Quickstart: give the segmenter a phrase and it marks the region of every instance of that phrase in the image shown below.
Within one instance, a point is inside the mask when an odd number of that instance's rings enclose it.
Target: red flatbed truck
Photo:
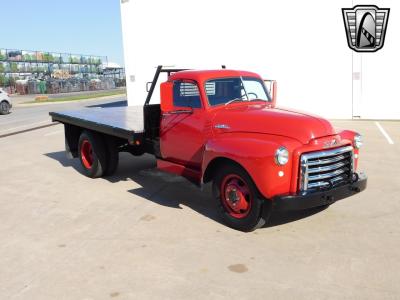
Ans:
[[[155,155],[159,169],[185,177],[199,186],[209,182],[213,182],[213,195],[218,202],[220,215],[228,226],[243,231],[251,231],[265,224],[273,210],[296,210],[328,205],[364,190],[367,184],[366,174],[357,172],[359,149],[362,145],[361,136],[350,130],[336,131],[328,121],[322,118],[288,109],[276,107],[276,83],[271,96],[260,75],[250,72],[223,69],[202,71],[175,69],[165,69],[159,65],[143,106],[108,108],[90,108],[76,111],[50,112],[52,120],[63,123],[65,127],[66,152],[70,158],[80,158],[85,175],[94,178],[113,174],[117,169],[119,152],[125,151],[137,156],[146,153]],[[149,104],[161,73],[167,73],[168,80],[160,85],[161,104]]]

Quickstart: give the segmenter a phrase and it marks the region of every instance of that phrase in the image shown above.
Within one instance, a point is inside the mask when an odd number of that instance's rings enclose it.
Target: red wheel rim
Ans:
[[[248,186],[246,182],[239,176],[235,174],[232,174],[225,176],[222,182],[220,190],[222,203],[224,207],[231,217],[240,219],[246,217],[249,213],[251,209],[252,199],[252,195]]]
[[[81,157],[83,164],[85,168],[89,169],[92,167],[93,163],[93,151],[91,143],[87,140],[85,140],[82,142],[81,149]]]

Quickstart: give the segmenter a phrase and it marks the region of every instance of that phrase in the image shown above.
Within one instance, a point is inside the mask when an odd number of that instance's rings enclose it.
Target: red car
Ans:
[[[274,210],[296,210],[328,205],[366,189],[367,177],[362,173],[357,173],[359,150],[362,144],[361,135],[350,130],[336,131],[330,122],[320,117],[276,106],[276,86],[274,82],[271,96],[262,78],[256,73],[223,69],[199,71],[195,70],[165,69],[159,66],[150,88],[144,106],[97,109],[51,113],[53,120],[65,123],[66,150],[71,157],[79,157],[86,175],[92,177],[112,175],[118,166],[118,152],[125,151],[137,156],[148,152],[157,158],[157,168],[183,176],[199,186],[212,181],[214,198],[218,201],[220,214],[227,225],[242,231],[250,231],[264,225]],[[168,74],[168,80],[160,85],[161,93],[161,104],[149,104],[159,77],[163,72]]]

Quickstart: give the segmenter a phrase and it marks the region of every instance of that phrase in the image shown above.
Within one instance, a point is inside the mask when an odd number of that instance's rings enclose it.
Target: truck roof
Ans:
[[[189,70],[177,72],[172,74],[169,78],[169,80],[185,79],[189,79],[194,80],[198,82],[203,82],[213,78],[230,77],[236,77],[240,76],[249,77],[254,77],[262,79],[258,74],[252,72],[236,70],[220,69],[218,70]]]

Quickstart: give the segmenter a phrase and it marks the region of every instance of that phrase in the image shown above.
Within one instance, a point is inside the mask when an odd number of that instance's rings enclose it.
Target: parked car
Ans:
[[[12,106],[12,102],[9,96],[9,94],[2,89],[0,87],[0,115],[5,115],[9,113]]]

